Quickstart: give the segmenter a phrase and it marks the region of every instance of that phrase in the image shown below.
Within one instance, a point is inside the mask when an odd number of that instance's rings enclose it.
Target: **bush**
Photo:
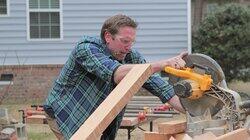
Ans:
[[[193,34],[193,39],[192,44],[193,48],[193,52],[203,53],[211,57],[217,61],[220,65],[224,71],[227,81],[236,80],[250,81],[250,12],[249,8],[243,6],[238,4],[230,4],[220,8],[219,8],[214,12],[208,15],[202,22],[195,34]]]

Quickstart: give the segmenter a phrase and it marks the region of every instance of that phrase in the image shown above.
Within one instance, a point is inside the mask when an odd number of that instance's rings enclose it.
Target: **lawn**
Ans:
[[[26,129],[28,140],[56,140],[56,138],[49,128],[48,125],[40,124],[26,124]],[[15,104],[11,102],[8,102],[4,104],[0,105],[1,108],[7,108],[8,110],[9,118],[10,120],[14,119],[19,122],[22,122],[22,113],[20,112],[18,112],[18,110],[27,108],[31,105],[35,103],[34,101],[29,102],[31,101],[21,104]],[[42,102],[38,102],[35,104],[42,104]]]

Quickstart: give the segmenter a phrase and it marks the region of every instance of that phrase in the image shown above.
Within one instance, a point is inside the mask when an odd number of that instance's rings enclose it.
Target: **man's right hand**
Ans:
[[[168,64],[167,65],[163,67],[163,69],[167,66],[173,67],[174,68],[179,69],[183,68],[186,64],[187,63],[183,60],[183,56],[184,57],[189,54],[187,52],[183,52],[181,53],[177,56],[174,57],[167,60],[166,60]]]
[[[164,70],[165,67],[168,66],[178,69],[180,69],[184,67],[186,63],[185,62],[183,59],[183,57],[184,57],[189,54],[187,52],[183,52],[178,55],[174,57],[168,59],[157,61],[153,63],[151,63],[153,67],[153,71],[156,72],[158,72]]]

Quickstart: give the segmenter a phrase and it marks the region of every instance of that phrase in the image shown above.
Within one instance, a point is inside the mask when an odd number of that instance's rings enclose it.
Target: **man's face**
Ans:
[[[131,27],[125,26],[127,27],[121,27],[116,35],[111,35],[110,33],[106,33],[105,36],[106,42],[107,40],[107,45],[112,54],[116,59],[120,61],[123,60],[130,51],[133,44],[134,44],[136,35],[136,29],[135,29]]]

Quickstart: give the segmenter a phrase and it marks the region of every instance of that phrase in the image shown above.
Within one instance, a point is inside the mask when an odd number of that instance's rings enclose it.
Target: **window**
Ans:
[[[3,16],[8,15],[8,1],[6,0],[0,0],[0,16]]]
[[[12,74],[1,74],[0,77],[0,88],[1,90],[1,86],[10,85],[14,84],[13,83],[13,81],[14,75]]]
[[[0,81],[12,81],[14,76],[12,75],[14,74],[1,74],[0,79]]]
[[[60,39],[61,37],[61,27],[62,29],[60,22],[61,24],[60,17],[60,0],[29,0],[29,16],[28,14],[29,22],[29,38],[32,39]]]

